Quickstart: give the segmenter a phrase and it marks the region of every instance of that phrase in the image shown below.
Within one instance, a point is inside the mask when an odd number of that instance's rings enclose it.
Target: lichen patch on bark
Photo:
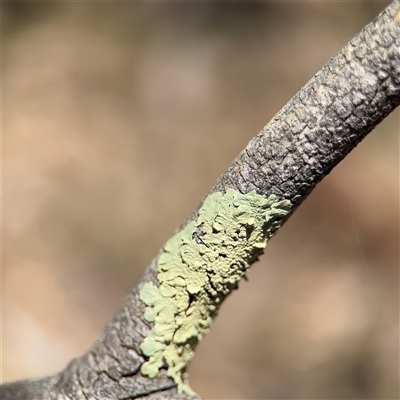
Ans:
[[[207,197],[199,211],[197,220],[190,223],[168,241],[157,262],[159,287],[150,282],[145,283],[140,291],[140,298],[147,306],[144,317],[149,322],[154,322],[154,326],[142,343],[141,350],[148,359],[141,367],[142,374],[154,378],[166,362],[168,368],[168,375],[174,379],[180,392],[192,393],[188,385],[186,368],[194,355],[194,349],[196,345],[208,331],[212,321],[221,302],[237,285],[241,277],[262,252],[268,240],[279,228],[283,219],[290,211],[290,201],[284,200],[278,201],[275,195],[267,197],[258,194],[254,191],[243,194],[229,188],[224,195],[218,191]]]

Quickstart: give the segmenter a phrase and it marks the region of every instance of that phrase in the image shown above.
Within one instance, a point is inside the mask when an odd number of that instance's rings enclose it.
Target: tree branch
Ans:
[[[290,206],[282,221],[288,218],[324,176],[352,150],[368,133],[400,104],[400,0],[395,0],[371,23],[367,26],[308,82],[242,151],[180,228],[184,229],[192,221],[196,221],[205,198],[216,192],[226,193],[229,188],[246,195],[252,191],[264,197],[275,195],[277,201],[286,200]],[[159,267],[156,262],[165,249],[161,249],[137,284],[128,295],[117,314],[109,323],[92,348],[81,357],[74,360],[58,375],[35,381],[24,381],[3,385],[1,389],[2,400],[35,399],[161,399],[172,398],[177,399],[196,398],[192,394],[178,393],[176,382],[168,376],[168,366],[165,362],[156,377],[151,378],[142,374],[139,369],[147,359],[140,347],[154,325],[144,318],[146,307],[140,297],[140,291],[146,282],[152,282],[157,288],[160,284],[158,277]],[[277,231],[277,226],[272,230],[271,235]]]

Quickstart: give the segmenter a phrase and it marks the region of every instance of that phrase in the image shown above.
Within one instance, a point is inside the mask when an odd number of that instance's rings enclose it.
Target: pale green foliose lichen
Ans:
[[[154,322],[154,326],[142,343],[141,350],[148,359],[141,367],[142,374],[154,378],[165,363],[168,368],[168,374],[177,383],[179,392],[192,393],[187,383],[186,367],[194,356],[194,347],[208,331],[211,323],[221,302],[237,284],[251,264],[262,252],[269,238],[279,229],[283,217],[289,213],[290,201],[286,200],[278,201],[274,194],[267,198],[253,191],[244,195],[230,188],[224,195],[218,192],[207,197],[199,211],[197,220],[192,222],[168,241],[157,262],[159,287],[149,282],[144,284],[140,291],[140,298],[147,306],[144,317],[149,322]]]

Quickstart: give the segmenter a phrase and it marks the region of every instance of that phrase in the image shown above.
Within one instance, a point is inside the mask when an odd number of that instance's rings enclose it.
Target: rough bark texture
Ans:
[[[219,191],[224,193],[228,187],[246,193],[252,190],[267,196],[274,194],[280,199],[287,199],[292,202],[292,213],[322,178],[326,175],[380,122],[400,103],[400,0],[396,0],[333,58],[302,88],[257,136],[253,138],[216,183],[208,194]],[[139,346],[151,328],[150,324],[143,319],[144,305],[139,299],[138,293],[144,282],[151,281],[157,284],[156,256],[138,283],[128,295],[117,314],[108,324],[96,343],[85,355],[72,361],[63,371],[51,377],[35,381],[24,381],[3,385],[1,391],[3,400],[39,399],[43,400],[92,399],[184,399],[190,396],[177,394],[175,383],[168,377],[165,368],[158,378],[152,379],[141,375],[140,366],[145,361]],[[197,216],[197,208],[182,227]]]

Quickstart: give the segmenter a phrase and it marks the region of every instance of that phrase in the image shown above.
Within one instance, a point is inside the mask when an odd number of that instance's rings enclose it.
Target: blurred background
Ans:
[[[61,370],[70,359],[86,352],[152,258],[244,146],[317,71],[389,3],[377,2],[253,2],[249,3],[105,2],[3,2],[3,327],[2,363],[4,381],[43,376]],[[189,369],[192,388],[206,399],[393,399],[399,396],[399,116],[397,110],[368,137],[317,188],[267,247],[265,256],[249,271],[249,280],[227,299],[208,336],[203,340]]]

